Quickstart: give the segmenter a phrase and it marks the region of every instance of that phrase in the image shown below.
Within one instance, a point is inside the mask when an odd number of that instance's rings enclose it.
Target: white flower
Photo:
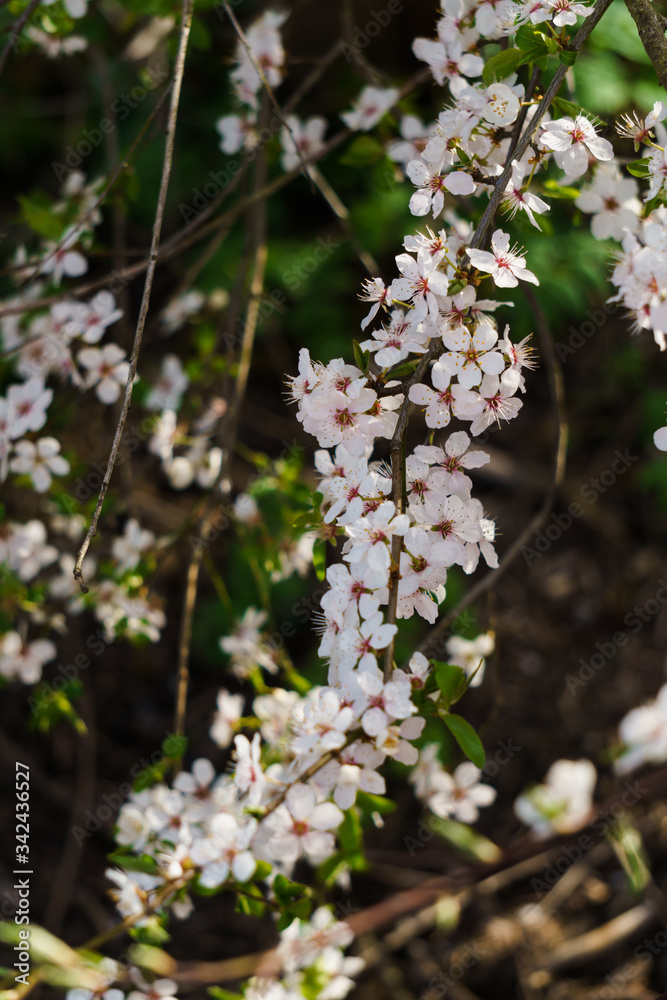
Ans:
[[[163,356],[161,375],[146,397],[144,405],[147,409],[158,410],[177,411],[180,406],[183,393],[189,384],[189,379],[184,371],[179,357],[173,354]]]
[[[84,328],[82,335],[83,340],[90,344],[97,343],[102,337],[106,329],[122,317],[123,311],[116,307],[116,302],[112,293],[107,290],[102,290],[93,297],[85,308],[85,313],[82,317],[82,324]]]
[[[527,190],[523,192],[522,188],[526,167],[525,163],[515,160],[512,164],[512,175],[505,190],[503,206],[508,212],[510,218],[514,218],[518,210],[524,210],[532,225],[539,229],[539,225],[535,218],[534,213],[541,214],[549,210],[549,205],[540,198]]]
[[[171,334],[182,327],[187,320],[201,310],[206,300],[204,295],[201,291],[194,289],[182,294],[167,305],[161,314],[160,321],[167,334]]]
[[[484,374],[499,375],[505,370],[505,361],[503,356],[497,349],[498,331],[490,324],[479,324],[471,334],[466,327],[446,333],[442,337],[444,346],[450,350],[439,358],[440,365],[451,375],[456,375],[460,385],[467,389],[471,389],[481,383]]]
[[[428,805],[432,812],[444,818],[451,816],[464,823],[475,823],[479,814],[479,807],[489,806],[495,799],[497,794],[496,789],[478,781],[482,773],[472,762],[466,761],[459,765],[451,776],[443,770],[438,776],[437,783],[438,790],[428,798]]]
[[[26,432],[40,430],[46,421],[46,412],[53,398],[53,390],[45,388],[44,379],[40,376],[35,376],[21,384],[10,384],[7,394],[7,411],[6,415],[7,435],[12,440],[23,437]]]
[[[479,387],[479,395],[483,403],[482,411],[476,416],[471,425],[471,433],[475,436],[480,433],[494,421],[500,424],[500,420],[509,420],[514,418],[523,404],[522,400],[513,398],[519,386],[519,378],[518,373],[509,368],[500,378],[495,375],[485,375]]]
[[[261,742],[259,733],[255,733],[252,743],[244,735],[240,734],[234,737],[235,750],[233,755],[236,762],[234,774],[234,783],[241,793],[247,793],[247,802],[251,805],[258,805],[261,801],[266,782],[261,763]]]
[[[344,819],[343,812],[332,802],[324,802],[316,804],[315,794],[310,787],[300,784],[291,786],[286,795],[285,803],[277,807],[263,822],[273,833],[268,843],[268,848],[274,858],[286,863],[293,863],[303,854],[313,864],[319,864],[335,851],[335,837],[330,831],[340,825]]]
[[[622,177],[616,164],[601,163],[596,169],[593,181],[590,185],[583,189],[574,204],[583,211],[592,215],[591,224],[591,232],[596,239],[613,239],[621,241],[627,231],[632,232],[637,229],[642,207],[637,194],[637,182],[631,177]]]
[[[50,640],[40,639],[25,644],[17,632],[11,631],[4,634],[0,640],[0,674],[10,680],[18,680],[26,684],[35,684],[41,679],[43,665],[53,659],[57,654],[56,647]]]
[[[485,89],[488,102],[481,112],[482,118],[493,125],[500,126],[509,126],[515,121],[519,113],[521,105],[519,99],[512,89],[503,83],[494,83]]]
[[[288,115],[285,120],[289,128],[282,128],[280,135],[280,140],[284,151],[281,160],[281,165],[286,172],[292,171],[301,165],[302,161],[306,161],[315,156],[325,146],[323,141],[327,126],[326,119],[320,116],[314,116],[302,121],[296,116]]]
[[[396,257],[396,263],[402,277],[395,279],[392,284],[392,294],[394,298],[403,301],[413,300],[413,321],[416,322],[425,318],[429,312],[432,318],[438,318],[439,309],[436,296],[447,296],[448,282],[446,275],[436,269],[443,254],[432,255],[426,250],[420,250],[416,261],[410,254],[402,254]]]
[[[484,633],[472,640],[468,640],[460,636],[451,636],[447,641],[447,661],[451,664],[462,668],[468,677],[474,674],[471,686],[477,688],[483,681],[486,663],[485,657],[490,655],[494,651],[495,641],[492,633]]]
[[[613,156],[613,148],[608,141],[598,136],[593,125],[583,116],[577,116],[574,120],[568,116],[544,125],[540,141],[543,147],[554,151],[556,163],[565,173],[568,178],[575,178],[584,174],[588,168],[589,155],[599,160],[611,160]]]
[[[645,763],[660,763],[667,759],[667,683],[660,690],[654,701],[631,710],[621,722],[619,732],[621,740],[624,745],[624,751],[614,764],[618,773],[625,773]]]
[[[221,137],[220,146],[221,151],[228,155],[232,155],[244,148],[252,148],[256,142],[256,116],[253,112],[245,116],[232,114],[222,117],[216,121],[215,126]]]
[[[53,475],[62,476],[69,472],[70,466],[66,459],[59,455],[60,449],[60,443],[54,438],[41,438],[36,443],[26,440],[18,441],[14,448],[15,456],[8,465],[13,472],[30,476],[32,480],[36,491],[41,493],[46,492],[51,484]]]
[[[354,714],[350,706],[342,706],[339,694],[331,688],[316,688],[310,691],[301,710],[294,713],[293,724],[297,734],[292,743],[292,747],[296,754],[305,755],[315,751],[320,755],[333,750],[337,750],[344,746],[346,738],[345,734],[354,720]]]
[[[117,572],[121,574],[135,567],[138,563],[143,552],[150,548],[155,541],[155,536],[151,531],[141,528],[136,518],[131,518],[125,523],[124,535],[119,538],[115,538],[112,544],[112,550],[113,558],[118,561]]]
[[[368,131],[379,122],[386,112],[390,110],[399,98],[399,91],[393,88],[382,89],[370,86],[364,89],[354,103],[352,110],[341,114],[341,118],[350,129],[364,131]]]
[[[411,401],[426,408],[425,421],[428,427],[439,428],[447,426],[451,419],[452,413],[459,418],[466,419],[479,412],[481,408],[478,396],[460,385],[451,385],[451,376],[439,362],[435,362],[431,371],[431,378],[434,388],[418,383],[411,386],[408,396]]]
[[[467,255],[474,266],[479,270],[492,276],[496,285],[500,287],[514,287],[518,285],[518,279],[525,280],[539,286],[539,281],[535,275],[527,269],[525,257],[517,253],[518,247],[510,249],[510,236],[497,229],[493,234],[491,244],[492,252],[473,249],[466,250]]]
[[[517,798],[514,807],[516,815],[527,825],[532,827],[533,835],[544,838],[554,832],[561,834],[571,833],[584,825],[591,813],[593,792],[598,777],[594,765],[587,759],[577,761],[558,760],[548,770],[544,784],[535,786]]]
[[[265,612],[260,612],[253,607],[249,607],[244,614],[243,618],[238,622],[232,635],[223,637],[219,641],[221,649],[231,656],[233,670],[238,677],[246,677],[258,667],[263,667],[273,674],[277,671],[277,666],[270,649],[266,644],[260,632],[260,628],[266,621],[267,616]]]
[[[121,388],[126,385],[129,369],[129,363],[123,360],[126,352],[114,343],[106,345],[102,348],[86,348],[79,352],[78,361],[83,367],[87,369],[86,384],[88,388],[95,386],[98,399],[105,404],[111,404],[119,398]]]
[[[45,245],[45,259],[39,270],[39,273],[52,274],[53,285],[59,286],[63,276],[72,277],[78,277],[86,273],[88,266],[86,259],[81,253],[73,249],[79,239],[81,234],[72,227],[69,228],[58,243],[49,241]],[[56,247],[60,247],[55,254]]]
[[[244,705],[244,697],[240,694],[232,695],[224,689],[220,689],[217,696],[217,709],[209,733],[212,739],[222,748],[229,746],[235,729],[235,725],[242,716]]]

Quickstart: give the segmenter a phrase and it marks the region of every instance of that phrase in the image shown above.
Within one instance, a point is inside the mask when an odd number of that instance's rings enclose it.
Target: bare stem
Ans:
[[[176,128],[188,41],[194,10],[194,0],[183,0],[180,35],[173,80],[161,181],[152,233],[151,246],[144,288],[133,345],[123,403],[106,470],[91,523],[83,543],[78,553],[73,573],[75,579],[79,581],[82,591],[88,592],[83,580],[82,568],[86,553],[95,534],[115,464],[130,406],[144,329],[149,308],[152,286],[158,258],[158,251],[174,152]]]

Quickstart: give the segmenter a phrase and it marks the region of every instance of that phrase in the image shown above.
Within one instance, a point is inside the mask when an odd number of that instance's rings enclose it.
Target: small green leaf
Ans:
[[[357,340],[353,340],[353,349],[355,362],[357,366],[364,374],[368,374],[368,365],[370,357],[370,351],[363,351]]]
[[[207,993],[216,1000],[243,1000],[242,994],[235,993],[222,988],[218,986],[207,987]]]
[[[35,199],[19,194],[18,199],[21,209],[21,217],[30,229],[41,236],[51,240],[56,241],[60,238],[65,227],[63,218],[53,214],[51,207],[40,203]]]
[[[447,714],[443,716],[443,720],[464,753],[479,769],[483,768],[485,761],[485,752],[482,743],[474,729],[463,717],[453,714]]]
[[[561,185],[554,179],[550,178],[543,182],[543,188],[546,195],[553,198],[557,198],[573,200],[580,196],[580,191],[574,187],[565,185]]]
[[[501,858],[501,852],[497,845],[466,824],[448,818],[444,819],[431,814],[427,821],[427,825],[432,831],[462,852],[484,863],[495,863]]]
[[[626,168],[631,175],[642,179],[646,179],[650,177],[650,173],[648,167],[650,160],[647,156],[646,158],[639,159],[628,164],[626,164]]]
[[[397,809],[397,805],[394,801],[383,796],[361,791],[357,792],[357,803],[362,810],[368,813],[377,812],[381,814],[388,814],[393,812]]]
[[[459,278],[455,279],[449,283],[448,290],[447,294],[451,296],[456,294],[464,289],[468,285],[468,281],[464,279]]]
[[[313,564],[318,581],[324,581],[326,574],[326,540],[322,539],[317,539],[314,544],[313,549]]]
[[[153,857],[147,854],[136,855],[119,852],[115,852],[108,855],[108,860],[112,863],[128,871],[141,872],[146,874],[155,875],[158,871],[158,867],[157,863]]]
[[[484,83],[487,87],[495,80],[503,80],[510,76],[517,68],[522,57],[521,49],[511,48],[500,52],[489,58],[485,64],[482,77]]]
[[[447,709],[458,700],[465,691],[467,686],[467,677],[464,671],[460,667],[446,663],[433,661],[434,671],[437,685],[440,690],[445,709]]]

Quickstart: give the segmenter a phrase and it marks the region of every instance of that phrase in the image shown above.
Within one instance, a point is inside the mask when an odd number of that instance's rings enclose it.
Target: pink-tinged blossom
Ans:
[[[59,242],[46,242],[45,247],[45,259],[37,273],[44,274],[51,274],[54,285],[59,286],[63,277],[79,277],[88,271],[88,263],[84,256],[78,251],[74,249],[80,237],[80,232],[71,227]]]
[[[354,564],[364,561],[369,568],[384,574],[388,573],[391,561],[389,546],[394,535],[403,536],[408,529],[410,521],[406,514],[396,515],[395,503],[385,500],[376,510],[370,512],[345,528],[349,538],[348,547],[344,557],[346,561]]]
[[[397,719],[406,719],[417,711],[411,701],[411,684],[403,680],[392,680],[386,683],[380,670],[376,668],[359,671],[355,676],[359,687],[363,693],[361,698],[353,706],[360,717],[362,727],[367,735],[375,737]]]
[[[42,493],[47,491],[51,485],[52,477],[66,475],[70,468],[68,461],[60,455],[60,443],[54,438],[47,437],[39,439],[35,442],[24,440],[17,442],[14,448],[14,457],[10,460],[9,467],[14,473],[30,476],[36,491]]]
[[[281,164],[286,173],[301,166],[302,162],[317,155],[324,147],[324,136],[327,126],[327,120],[320,116],[315,116],[302,120],[293,115],[287,115],[286,122],[289,128],[282,128],[280,135],[280,140],[284,151],[281,158]]]
[[[496,230],[492,236],[491,245],[491,252],[475,249],[468,249],[466,253],[474,267],[482,272],[491,275],[497,287],[517,287],[519,278],[539,286],[539,281],[535,275],[527,269],[525,257],[520,254],[517,247],[510,248],[510,236],[500,230]]]
[[[266,778],[263,771],[261,761],[261,742],[259,733],[255,733],[251,743],[244,735],[240,734],[234,737],[235,750],[233,756],[236,763],[234,774],[234,783],[241,793],[246,795],[248,804],[256,806],[260,804],[266,783]]]
[[[479,388],[479,394],[483,404],[482,411],[476,416],[471,425],[471,432],[474,437],[479,434],[495,421],[499,424],[501,420],[509,420],[514,418],[523,404],[522,400],[514,398],[519,383],[517,373],[509,369],[502,376],[492,375],[485,375]]]
[[[541,214],[549,210],[549,205],[540,198],[526,190],[522,190],[526,168],[526,164],[515,160],[512,164],[512,175],[505,190],[503,206],[512,219],[520,209],[525,212],[533,226],[540,229],[534,213]]]
[[[11,440],[23,437],[27,432],[40,430],[46,421],[46,412],[53,398],[53,390],[45,388],[44,379],[40,376],[35,376],[21,384],[10,385],[7,394],[7,437]]]
[[[654,137],[653,128],[657,122],[662,122],[667,115],[667,107],[660,100],[654,103],[653,108],[645,120],[640,120],[636,113],[621,115],[621,122],[616,124],[616,129],[619,135],[624,138],[629,138],[633,140],[635,151],[639,150],[641,144],[647,142]]]
[[[404,721],[398,726],[389,726],[376,735],[375,745],[378,750],[406,765],[411,766],[417,763],[419,756],[418,750],[409,741],[415,740],[420,736],[425,724],[426,719],[419,717],[413,717]]]
[[[447,492],[460,495],[463,499],[469,497],[472,484],[471,479],[461,470],[466,470],[481,467],[490,461],[489,455],[479,450],[469,451],[471,440],[466,432],[461,431],[450,434],[443,448],[432,446],[417,446],[414,455],[431,464],[436,464],[442,468],[446,477],[443,481],[443,485]]]
[[[410,401],[426,408],[425,421],[430,428],[442,428],[449,424],[452,414],[462,419],[469,419],[481,409],[477,395],[457,384],[451,385],[451,376],[438,361],[431,370],[431,378],[434,388],[418,383],[410,387],[409,394]]]
[[[406,314],[403,309],[394,309],[391,313],[389,324],[379,330],[373,331],[372,338],[361,343],[361,348],[375,354],[375,362],[384,369],[392,366],[407,358],[411,354],[420,354],[426,351],[428,344],[428,337],[418,323],[414,321],[410,313]]]
[[[190,854],[192,861],[202,869],[199,878],[200,884],[206,888],[215,888],[223,884],[230,876],[240,883],[247,882],[254,875],[257,863],[250,849],[257,827],[257,819],[246,818],[242,824],[237,817],[221,811],[210,820],[208,837],[194,840]]]
[[[35,684],[41,679],[43,665],[57,656],[56,646],[48,639],[39,639],[25,644],[17,631],[11,631],[4,634],[0,640],[0,675],[10,680],[18,680],[25,684]]]
[[[377,314],[381,307],[386,308],[387,301],[390,299],[390,289],[386,288],[382,279],[379,278],[365,279],[362,286],[363,290],[359,297],[363,301],[373,303],[369,312],[360,324],[362,331],[370,324]]]
[[[87,371],[85,381],[88,388],[95,387],[96,394],[99,400],[106,404],[112,404],[118,400],[121,388],[126,385],[129,369],[129,363],[124,360],[126,352],[116,344],[110,343],[100,349],[92,347],[86,348],[79,352],[78,361]]]
[[[335,835],[329,831],[338,827],[344,819],[343,812],[332,802],[316,803],[315,795],[311,788],[300,783],[291,787],[286,794],[285,802],[266,817],[263,824],[273,831],[267,846],[272,856],[284,863],[293,863],[303,854],[311,864],[319,864],[335,852]]]
[[[503,356],[497,349],[498,331],[489,324],[481,324],[471,333],[465,328],[455,332],[450,332],[443,335],[443,344],[449,350],[439,358],[439,363],[452,376],[456,375],[459,384],[466,389],[471,389],[481,383],[484,374],[500,375],[505,370],[505,361]]]
[[[354,103],[352,110],[342,113],[340,117],[351,130],[368,131],[375,126],[386,113],[392,108],[399,98],[399,91],[393,88],[387,88],[383,89],[370,86],[364,89]]]
[[[460,42],[452,40],[446,44],[442,42],[423,38],[417,38],[413,41],[412,49],[416,58],[428,64],[435,80],[441,87],[447,79],[451,91],[455,96],[467,83],[466,77],[479,77],[482,73],[484,66],[484,60],[479,56],[468,52],[464,53]]]
[[[394,161],[405,165],[410,161],[420,156],[432,132],[432,126],[425,126],[417,116],[410,114],[401,117],[399,129],[402,140],[395,141],[387,147],[387,155]]]
[[[344,746],[347,732],[354,720],[354,714],[351,707],[342,705],[339,693],[331,688],[315,688],[310,691],[301,709],[297,710],[293,716],[293,724],[296,735],[291,744],[293,751],[298,755],[310,754],[316,751],[319,756],[333,750],[339,750]]]
[[[414,308],[414,321],[423,320],[429,312],[432,318],[437,318],[439,311],[436,295],[447,296],[448,282],[446,275],[436,269],[441,259],[440,255],[432,256],[425,250],[420,250],[416,261],[409,253],[396,256],[396,263],[401,276],[392,282],[392,291],[395,299],[406,302],[411,300]]]
[[[409,207],[412,214],[419,217],[427,215],[432,209],[434,219],[443,212],[445,191],[455,195],[468,195],[473,193],[475,189],[475,184],[470,175],[463,171],[457,171],[445,174],[433,169],[421,159],[411,160],[407,166],[406,171],[408,177],[417,188],[410,200]]]
[[[572,0],[547,0],[550,8],[553,14],[553,24],[559,27],[576,24],[577,17],[589,17],[593,12],[593,7],[584,5]]]
[[[540,139],[540,145],[544,148],[553,150],[556,163],[565,173],[568,178],[575,178],[583,175],[588,168],[589,156],[602,161],[611,160],[613,156],[613,147],[608,141],[598,136],[592,123],[582,115],[575,118],[565,117],[542,126],[543,130]]]
[[[429,808],[437,815],[444,818],[452,816],[460,822],[474,823],[479,815],[479,808],[492,804],[497,794],[496,790],[490,786],[479,781],[482,773],[472,762],[466,761],[458,766],[452,776],[445,771],[441,772],[438,778],[438,788],[428,799]]]
[[[637,194],[638,190],[637,183],[632,177],[623,177],[615,163],[601,163],[596,169],[594,178],[591,184],[581,190],[574,204],[584,212],[591,215],[591,232],[597,240],[609,239],[622,240],[626,232],[634,232],[638,227],[642,206]]]
[[[352,670],[356,666],[361,671],[377,667],[376,654],[388,646],[397,632],[397,626],[393,624],[385,624],[383,614],[379,610],[360,623],[359,627],[345,628],[339,638],[339,654],[337,662],[340,671]]]

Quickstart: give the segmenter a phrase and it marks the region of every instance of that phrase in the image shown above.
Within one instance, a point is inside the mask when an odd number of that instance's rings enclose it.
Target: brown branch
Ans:
[[[79,581],[82,591],[87,592],[82,575],[82,565],[91,541],[96,532],[104,501],[112,475],[131,403],[133,386],[136,373],[144,328],[149,307],[153,281],[158,258],[158,251],[174,152],[176,127],[188,40],[194,11],[194,0],[183,0],[180,35],[172,88],[161,180],[156,212],[152,232],[151,247],[143,293],[130,362],[123,404],[106,470],[93,516],[87,534],[79,551],[73,572],[74,578]]]
[[[542,526],[551,512],[558,489],[562,483],[565,474],[568,430],[562,369],[554,348],[552,339],[546,319],[533,292],[523,286],[522,290],[534,314],[536,326],[547,366],[550,393],[553,410],[554,429],[556,442],[551,480],[541,507],[503,557],[498,567],[489,571],[427,634],[416,650],[426,654],[463,610],[470,606],[489,588],[494,586],[511,565],[529,540]]]
[[[667,41],[665,37],[665,19],[655,9],[650,0],[625,0],[626,6],[636,24],[639,36],[646,53],[650,60],[663,89],[667,90]]]
[[[537,128],[557,94],[568,70],[567,65],[561,64],[556,71],[526,130],[517,145],[512,158],[519,160],[528,147]],[[512,167],[511,161],[506,166],[496,183],[490,199],[470,244],[470,248],[481,248],[486,244],[487,236],[504,196],[506,187],[511,175]],[[571,44],[570,51],[579,52],[595,27],[612,2],[612,0],[597,0],[592,13],[584,22]]]

